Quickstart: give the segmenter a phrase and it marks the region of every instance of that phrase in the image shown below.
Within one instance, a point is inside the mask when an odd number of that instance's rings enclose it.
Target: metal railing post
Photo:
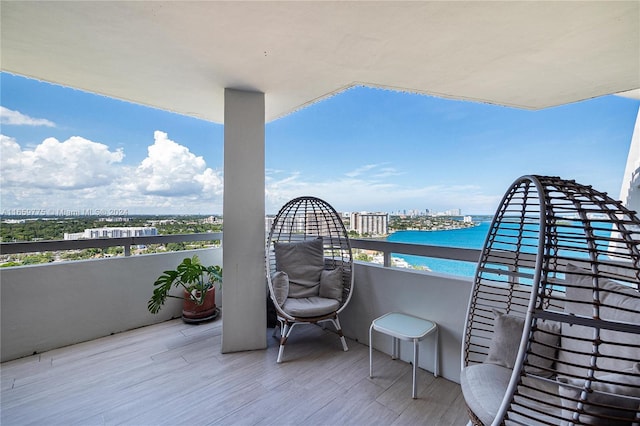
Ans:
[[[386,267],[390,267],[392,263],[392,259],[391,252],[386,250],[383,253],[384,258],[383,265]]]

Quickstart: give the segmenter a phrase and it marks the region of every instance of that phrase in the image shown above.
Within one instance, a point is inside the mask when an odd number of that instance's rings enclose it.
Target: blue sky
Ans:
[[[547,174],[570,178],[618,196],[640,101],[610,96],[538,111],[531,111],[361,87],[351,89],[266,125],[266,213],[275,213],[287,200],[300,195],[318,195],[340,211],[461,210],[465,214],[492,214],[505,190],[518,177],[525,174]],[[187,117],[4,73],[0,75],[1,93],[1,211],[6,214],[16,209],[59,211],[123,210],[131,214],[222,213],[223,156],[223,126]]]

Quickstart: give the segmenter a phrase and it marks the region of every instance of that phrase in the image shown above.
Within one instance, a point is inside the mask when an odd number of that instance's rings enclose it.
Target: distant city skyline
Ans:
[[[96,217],[106,222],[124,222],[129,221],[131,217],[150,217],[159,216],[163,217],[184,216],[211,217],[222,217],[222,213],[205,213],[201,214],[187,213],[183,214],[139,213],[134,213],[130,214],[127,210],[120,209],[111,211],[105,210],[67,210],[25,209],[15,208],[13,209],[1,209],[0,214],[6,223],[13,219],[7,218],[18,218],[22,221],[30,219],[47,218],[53,218],[57,217],[70,219],[73,218]],[[416,209],[404,209],[395,211],[337,211],[342,215],[349,215],[355,213],[380,214],[415,216],[472,216],[475,214],[467,214],[458,209],[452,209],[438,212],[427,209],[419,211]],[[277,213],[267,213],[266,216],[275,216]]]
[[[274,214],[287,200],[304,194],[323,198],[340,211],[441,211],[460,209],[463,215],[492,214],[508,186],[522,174],[557,175],[591,185],[617,199],[640,100],[609,96],[538,111],[525,111],[506,107],[360,87],[336,95],[266,125],[266,214]],[[53,211],[126,211],[130,214],[221,214],[223,181],[223,126],[163,111],[5,73],[0,73],[1,94],[0,103],[1,144],[0,203],[3,211],[26,209]]]

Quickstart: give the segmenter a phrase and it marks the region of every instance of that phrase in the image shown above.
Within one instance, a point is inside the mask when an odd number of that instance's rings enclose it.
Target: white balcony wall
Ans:
[[[153,288],[152,282],[165,270],[173,268],[185,257],[197,254],[205,264],[222,264],[222,248],[169,253],[8,268],[0,270],[1,312],[1,359],[5,361],[60,347],[167,320],[181,315],[181,300],[170,298],[158,315],[152,315],[147,310],[146,305]],[[458,383],[460,367],[460,353],[466,308],[471,287],[470,279],[357,262],[355,270],[355,292],[350,304],[341,315],[341,322],[346,336],[368,345],[368,332],[371,320],[388,312],[395,311],[407,313],[433,320],[439,324],[440,362],[440,375]],[[433,337],[429,336],[420,343],[420,367],[433,372]],[[374,349],[391,354],[391,338],[374,332]],[[401,342],[401,359],[408,362],[412,359],[411,343]],[[217,303],[221,305],[222,297],[217,292]]]
[[[161,311],[155,316],[147,311],[147,303],[152,293],[154,280],[165,270],[175,268],[183,258],[197,254],[204,264],[222,264],[222,249],[203,249],[160,254],[113,258],[8,268],[0,269],[1,345],[1,358],[2,362],[31,354],[101,337],[181,316],[182,303],[179,299],[169,298]],[[217,292],[216,300],[219,305],[222,299]],[[180,294],[176,289],[173,294]]]
[[[358,262],[355,268],[355,291],[349,305],[340,316],[341,325],[346,336],[368,345],[368,331],[372,320],[388,312],[402,312],[435,321],[439,327],[440,361],[440,375],[459,384],[461,347],[467,306],[471,289],[471,279],[440,274],[396,268],[387,268],[377,265]],[[419,367],[433,372],[434,360],[434,337],[428,336],[419,345]],[[373,336],[374,349],[391,354],[391,338],[374,331]],[[408,362],[413,358],[412,342],[401,342],[400,353],[401,359]]]

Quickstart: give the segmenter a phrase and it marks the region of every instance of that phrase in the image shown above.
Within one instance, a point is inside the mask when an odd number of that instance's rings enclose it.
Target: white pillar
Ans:
[[[619,199],[624,203],[626,207],[640,213],[640,108],[639,110],[636,119],[625,170]]]
[[[265,233],[265,107],[263,93],[225,89],[224,138],[223,260],[222,319],[222,353],[266,348],[266,292],[264,259]]]

